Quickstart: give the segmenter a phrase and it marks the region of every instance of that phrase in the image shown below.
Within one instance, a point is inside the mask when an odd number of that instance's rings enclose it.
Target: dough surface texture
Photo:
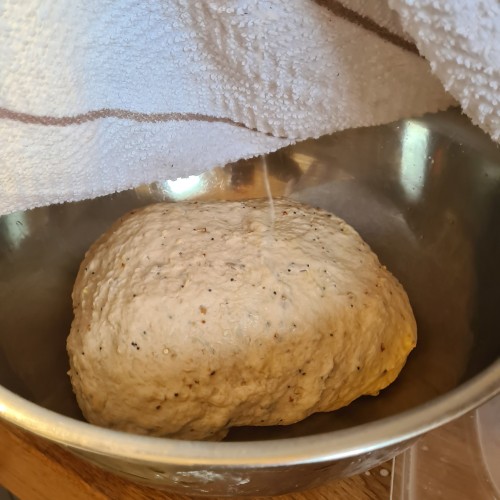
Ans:
[[[136,433],[187,439],[221,439],[231,426],[292,424],[316,412],[334,411],[363,395],[375,395],[396,379],[416,341],[416,324],[406,292],[352,227],[330,213],[284,199],[276,199],[274,223],[267,200],[201,203],[160,203],[137,210],[121,218],[91,246],[82,263],[73,290],[74,317],[67,343],[72,385],[82,412],[90,423]]]

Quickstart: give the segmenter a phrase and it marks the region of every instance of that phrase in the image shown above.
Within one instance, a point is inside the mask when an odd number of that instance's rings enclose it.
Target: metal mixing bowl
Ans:
[[[419,329],[419,343],[398,380],[378,397],[366,397],[337,412],[312,416],[300,424],[284,427],[234,429],[225,443],[192,442],[137,436],[96,427],[83,422],[70,387],[65,342],[72,316],[70,295],[77,268],[88,246],[119,216],[134,207],[165,199],[234,199],[264,196],[261,158],[216,169],[201,176],[151,185],[103,198],[16,213],[0,218],[0,384],[0,416],[20,427],[65,446],[89,460],[136,481],[182,493],[224,495],[247,494],[278,494],[319,484],[330,479],[363,472],[406,448],[418,435],[459,416],[493,396],[500,388],[500,314],[500,150],[456,111],[386,125],[353,130],[301,143],[266,157],[273,194],[285,194],[335,212],[354,226],[404,285],[413,305]]]

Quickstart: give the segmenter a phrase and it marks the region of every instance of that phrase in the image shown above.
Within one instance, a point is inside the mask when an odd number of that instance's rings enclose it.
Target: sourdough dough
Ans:
[[[152,205],[124,216],[89,249],[82,264],[73,291],[74,318],[67,344],[71,380],[80,408],[91,423],[132,432],[187,439],[219,439],[233,426],[252,425],[281,425],[294,423],[313,413],[335,410],[363,395],[374,395],[396,379],[416,341],[416,323],[405,291],[351,226],[329,213],[287,200],[275,200],[273,218],[267,201],[165,203]]]

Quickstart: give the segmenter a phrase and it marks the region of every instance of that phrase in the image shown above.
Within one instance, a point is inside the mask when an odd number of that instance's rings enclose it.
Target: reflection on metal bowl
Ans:
[[[297,144],[266,158],[273,195],[286,195],[336,213],[353,225],[407,289],[419,327],[419,343],[398,380],[377,398],[366,397],[337,412],[315,415],[293,426],[234,429],[223,443],[188,442],[131,435],[96,427],[83,422],[70,387],[65,344],[72,316],[70,295],[77,268],[88,246],[118,217],[132,208],[161,200],[200,199],[241,199],[265,196],[262,159],[247,160],[186,179],[170,180],[94,200],[42,208],[0,217],[0,416],[23,428],[61,444],[99,465],[145,484],[184,493],[217,495],[276,494],[317,485],[327,480],[361,472],[400,452],[421,433],[457,417],[491,397],[500,390],[500,317],[497,312],[500,282],[500,150],[456,111],[383,126],[353,130]]]

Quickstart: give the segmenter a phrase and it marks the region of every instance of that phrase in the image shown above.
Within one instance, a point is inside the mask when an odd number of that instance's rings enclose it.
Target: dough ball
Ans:
[[[89,249],[80,268],[73,291],[74,318],[67,344],[71,381],[80,406],[87,420],[95,424],[131,432],[185,439],[221,439],[231,426],[290,425],[316,412],[327,412],[343,407],[362,395],[374,395],[394,381],[416,343],[416,323],[405,291],[353,228],[332,214],[288,200],[274,200],[274,219],[267,200],[202,203],[164,203],[152,205],[124,216]]]

